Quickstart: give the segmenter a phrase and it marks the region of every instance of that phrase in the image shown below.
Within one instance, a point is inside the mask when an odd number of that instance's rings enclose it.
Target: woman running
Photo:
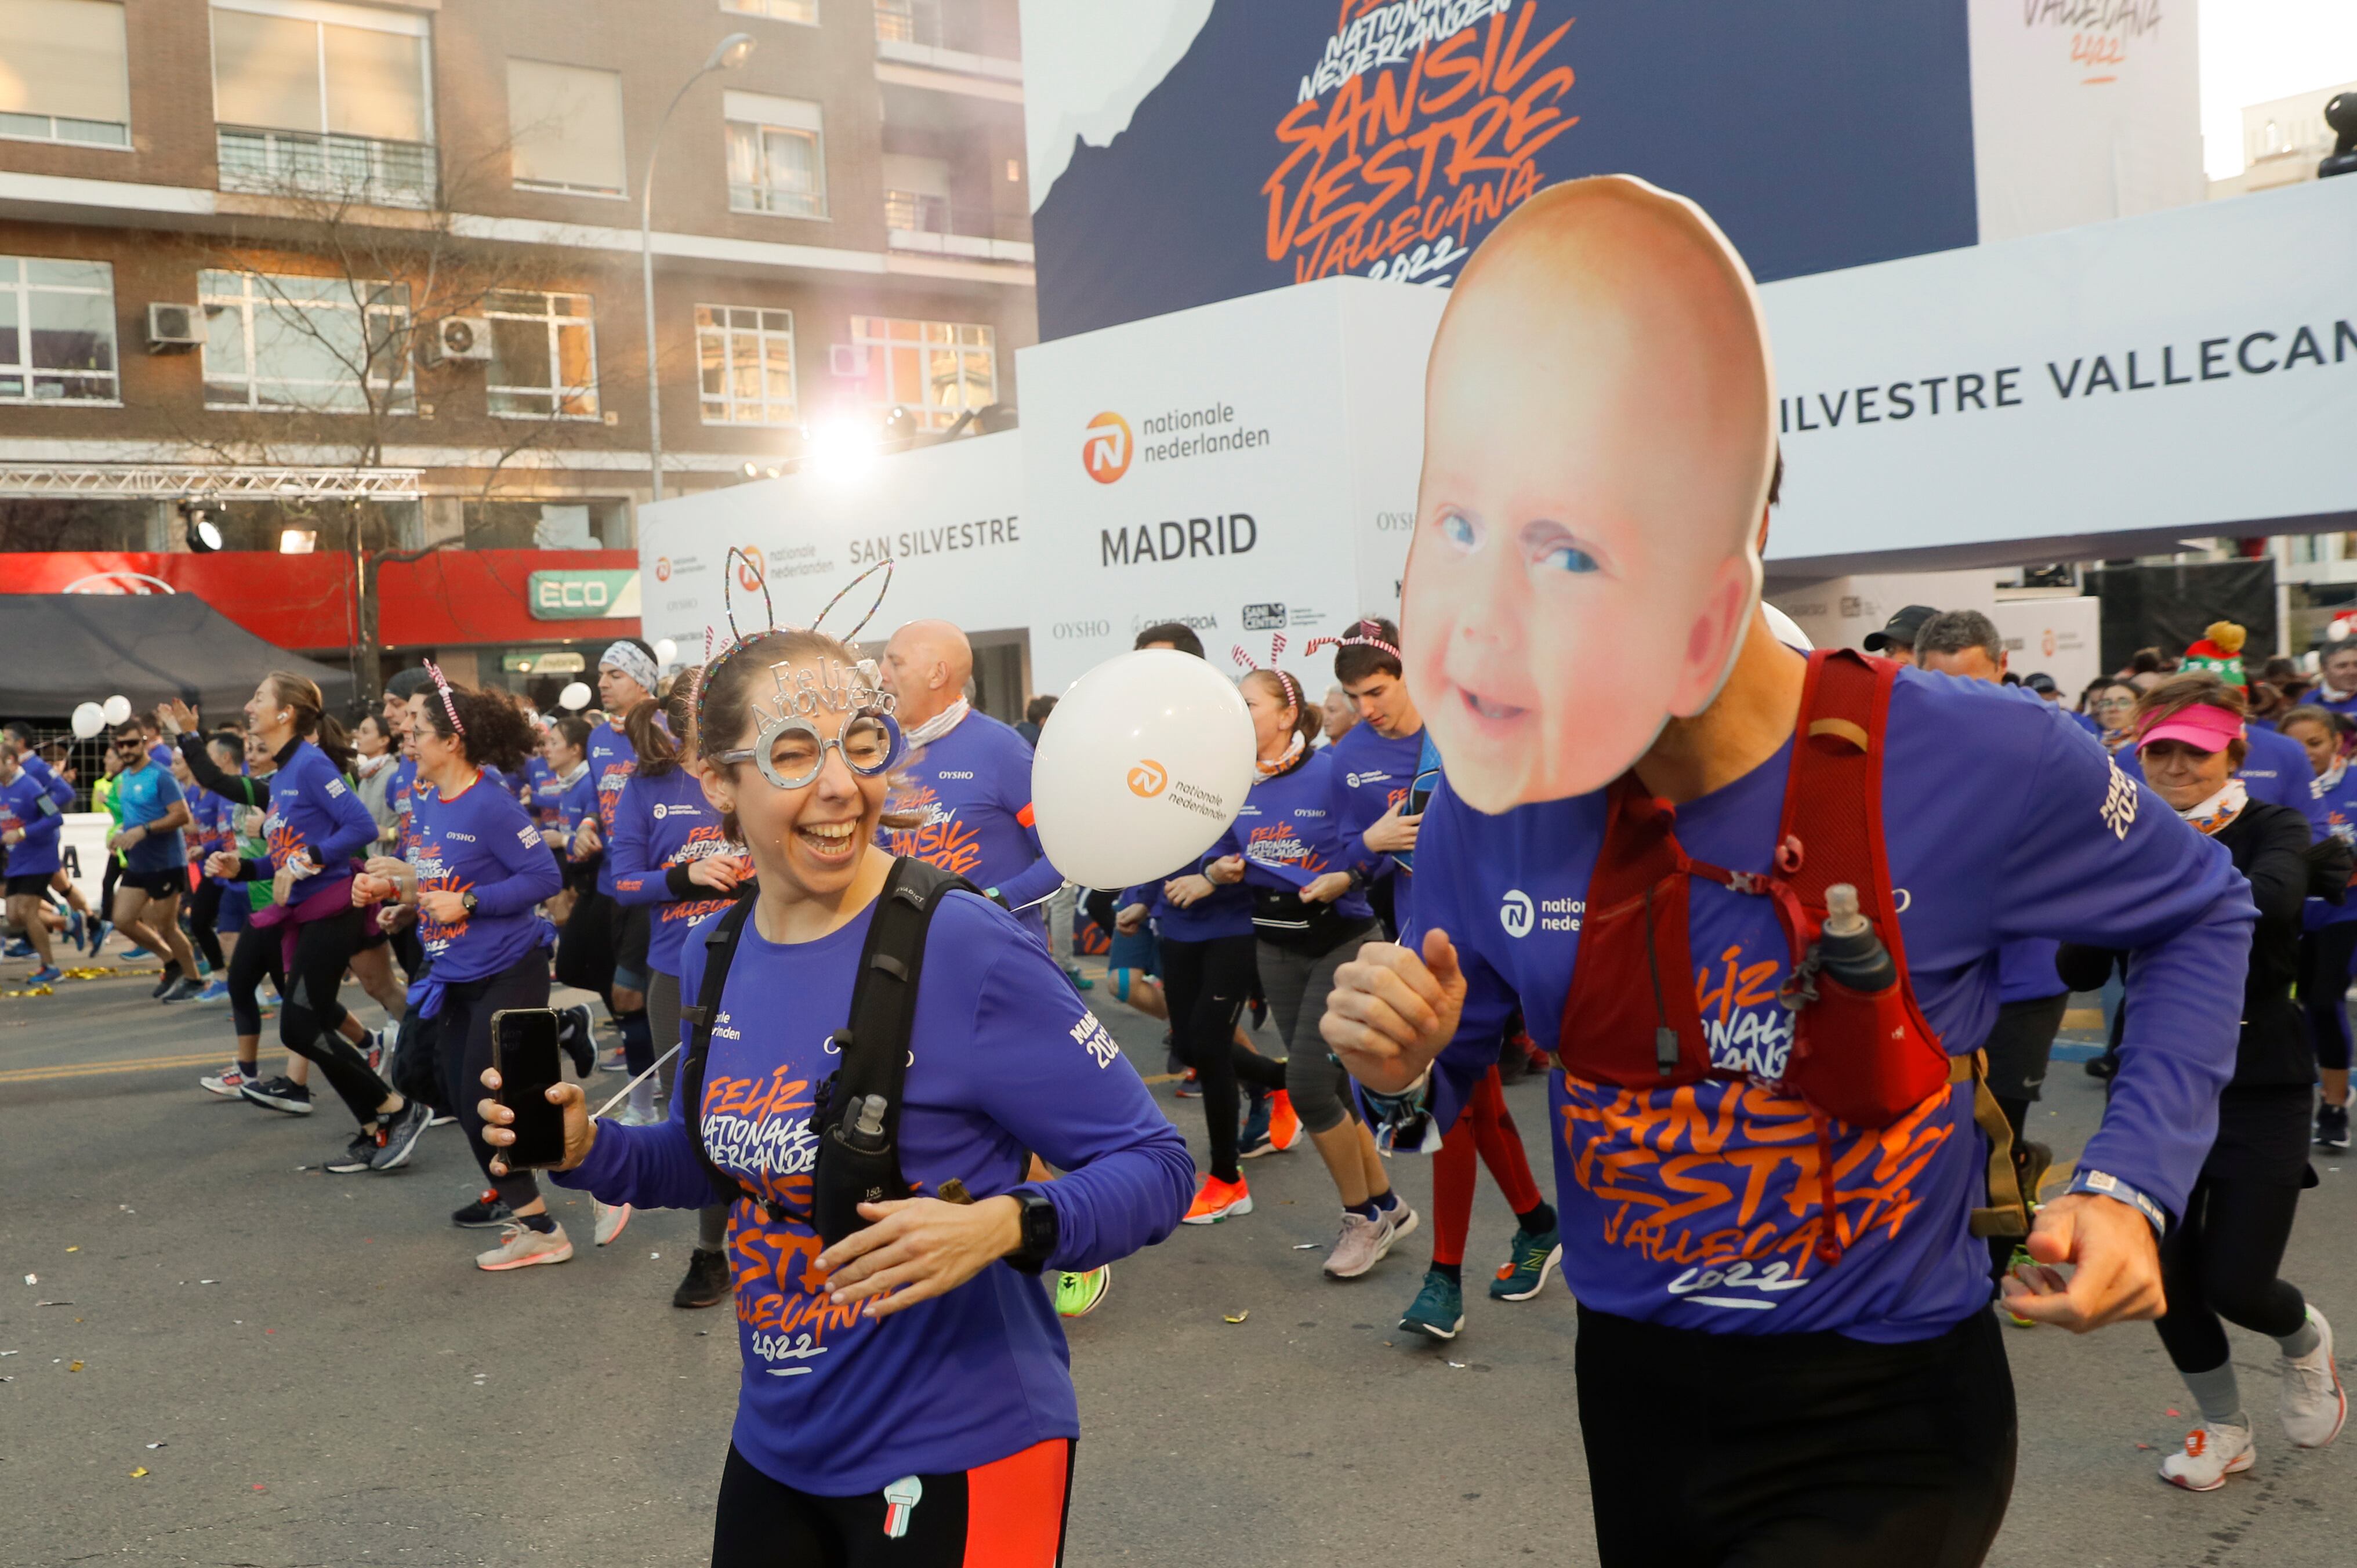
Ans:
[[[614,1202],[701,1208],[714,1191],[705,1158],[747,1187],[728,1229],[746,1377],[716,1511],[713,1568],[873,1563],[887,1535],[890,1560],[918,1568],[979,1563],[1045,1568],[1059,1560],[1078,1423],[1066,1348],[1038,1272],[1092,1268],[1167,1236],[1188,1202],[1190,1166],[1179,1137],[1034,937],[989,900],[958,891],[941,897],[924,949],[897,1144],[903,1173],[929,1196],[859,1207],[866,1226],[823,1251],[803,1210],[812,1195],[813,1092],[834,1069],[831,1029],[845,1025],[870,920],[899,863],[874,845],[891,767],[904,747],[888,703],[845,645],[813,632],[778,631],[753,638],[714,663],[697,704],[707,758],[704,791],[727,838],[748,844],[759,883],[718,1004],[701,1101],[652,1128],[589,1121],[577,1084],[547,1091],[566,1117],[562,1183]],[[1020,1180],[1029,1149],[1067,1173],[1043,1186]],[[682,986],[701,987],[706,944],[687,942]],[[511,1112],[486,1099],[490,1142],[511,1144]]]
[[[300,676],[276,671],[265,677],[245,707],[246,729],[275,766],[267,785],[266,863],[241,869],[273,884],[274,902],[254,913],[238,952],[274,949],[285,981],[278,1029],[283,1045],[318,1065],[360,1126],[349,1145],[324,1165],[328,1172],[388,1171],[406,1165],[431,1118],[431,1108],[392,1089],[339,1029],[349,1016],[338,998],[341,979],[362,941],[362,912],[350,902],[353,859],[375,842],[377,827],[342,777],[348,757],[340,725],[324,714],[318,687]],[[241,868],[229,865],[216,874],[235,876]],[[183,755],[197,763],[184,736]]]
[[[2338,1153],[2351,1148],[2349,1100],[2352,1035],[2346,1001],[2357,952],[2357,898],[2336,905],[2312,897],[2306,906],[2299,993],[2319,1061],[2322,1091],[2314,1136],[2317,1145]],[[2343,843],[2357,848],[2357,780],[2342,750],[2344,720],[2319,705],[2291,707],[2279,722],[2281,733],[2303,745],[2315,775],[2314,795],[2323,809],[2328,832]]]
[[[576,855],[575,838],[582,821],[596,812],[596,794],[585,754],[590,728],[587,721],[569,713],[550,722],[540,736],[539,747],[551,775],[544,789],[545,811],[541,823],[542,838],[558,863],[565,888],[547,907],[552,921],[564,928],[585,886],[594,892],[595,866],[585,866]]]
[[[659,1051],[680,1038],[683,940],[692,923],[726,908],[751,873],[741,845],[731,843],[703,791],[693,743],[692,704],[696,670],[679,676],[660,703],[640,703],[626,727],[639,763],[616,805],[609,849],[617,902],[650,916],[648,1007]],[[676,1308],[714,1306],[728,1295],[728,1265],[724,1249],[729,1206],[712,1202],[701,1210],[697,1244],[672,1301]],[[619,1232],[630,1213],[627,1206],[600,1212],[600,1245]],[[650,1106],[655,1083],[650,1079],[632,1090],[634,1103]],[[678,1062],[674,1058],[662,1074],[667,1093]]]
[[[1251,897],[1257,971],[1287,1050],[1284,1068],[1286,1090],[1272,1095],[1271,1131],[1239,1152],[1245,1158],[1291,1145],[1287,1133],[1305,1125],[1340,1195],[1343,1211],[1338,1240],[1323,1267],[1335,1279],[1362,1276],[1418,1223],[1416,1213],[1394,1193],[1371,1133],[1357,1114],[1346,1075],[1316,1033],[1336,971],[1378,931],[1358,872],[1341,868],[1348,859],[1332,810],[1331,755],[1309,749],[1308,708],[1296,679],[1283,671],[1257,668],[1240,682],[1256,736],[1258,777],[1235,822],[1210,849],[1205,877],[1222,888],[1243,884]]]
[[[2095,736],[2107,751],[2115,754],[2131,747],[2135,734],[2134,718],[2141,693],[2136,686],[2120,679],[2099,682],[2085,694],[2085,710]]]
[[[477,1256],[478,1267],[493,1273],[567,1261],[573,1249],[529,1172],[493,1171],[492,1151],[484,1142],[474,1086],[491,1061],[491,1020],[501,1010],[545,1008],[550,990],[549,958],[554,932],[536,907],[561,886],[561,875],[544,849],[525,809],[490,774],[492,766],[515,767],[534,742],[531,728],[503,695],[443,685],[436,671],[434,689],[413,697],[409,720],[418,768],[404,857],[373,859],[350,888],[352,904],[365,909],[392,899],[416,908],[426,969],[414,983],[421,1044],[439,1067],[447,1098],[507,1216],[499,1245]]]
[[[2202,1421],[2161,1466],[2162,1477],[2187,1490],[2211,1491],[2255,1462],[2255,1434],[2244,1406],[2222,1317],[2276,1339],[2282,1356],[2281,1420],[2295,1445],[2320,1447],[2336,1438],[2347,1413],[2327,1320],[2278,1274],[2302,1187],[2316,1183],[2308,1161],[2316,1064],[2291,988],[2297,972],[2302,908],[2309,888],[2309,828],[2303,812],[2249,799],[2235,773],[2246,753],[2244,699],[2210,674],[2169,677],[2141,697],[2136,713],[2137,748],[2146,780],[2181,818],[2224,846],[2248,882],[2260,915],[2252,938],[2236,1072],[2220,1100],[2217,1136],[2179,1220],[2159,1246],[2168,1311],[2156,1324],[2162,1343],[2201,1411]],[[2074,989],[2092,990],[2127,955],[2065,944],[2057,965]]]

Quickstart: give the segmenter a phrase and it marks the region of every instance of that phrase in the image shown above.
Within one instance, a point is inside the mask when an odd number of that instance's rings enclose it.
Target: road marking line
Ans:
[[[221,1065],[221,1054],[217,1050],[194,1055],[83,1064],[66,1064],[0,1069],[0,1084],[46,1081],[154,1070],[164,1070]]]

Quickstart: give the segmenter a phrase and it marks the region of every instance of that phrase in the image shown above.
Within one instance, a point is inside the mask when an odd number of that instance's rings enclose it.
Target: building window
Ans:
[[[626,179],[620,76],[615,72],[513,58],[507,62],[512,180],[517,188],[615,197],[625,195]]]
[[[118,403],[116,340],[111,265],[101,262],[0,257],[0,403]]]
[[[818,0],[720,0],[720,10],[735,14],[756,16],[813,26],[818,24]]]
[[[486,381],[489,411],[493,414],[523,417],[594,419],[599,417],[591,299],[587,295],[531,291],[496,291],[486,297],[484,313],[490,320],[493,351]]]
[[[817,102],[731,91],[724,95],[730,203],[734,210],[811,218],[826,216],[822,113]]]
[[[221,188],[228,190],[321,196],[392,206],[430,206],[436,198],[427,21],[422,15],[308,0],[297,6],[267,0],[216,0],[212,11],[217,129]]]
[[[0,136],[127,147],[130,142],[124,7],[119,0],[0,0]]]
[[[851,338],[866,357],[864,402],[879,412],[897,406],[908,409],[922,428],[940,429],[953,424],[963,411],[985,407],[996,402],[994,330],[987,326],[854,317]]]
[[[700,305],[695,309],[700,363],[702,422],[710,424],[791,425],[798,423],[791,311]]]
[[[208,328],[201,362],[207,407],[333,413],[414,412],[414,386],[408,366],[409,295],[407,285],[337,277],[288,276],[210,269],[200,274],[200,297]]]
[[[462,504],[463,547],[477,550],[562,550],[629,549],[636,546],[628,504],[619,499],[567,499],[556,500],[467,500]]]

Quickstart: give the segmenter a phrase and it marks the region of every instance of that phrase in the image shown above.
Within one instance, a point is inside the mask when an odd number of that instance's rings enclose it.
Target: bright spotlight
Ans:
[[[873,468],[878,455],[879,441],[876,430],[863,421],[836,415],[811,426],[806,442],[806,467],[810,471],[837,482],[858,479]]]
[[[307,529],[285,528],[281,532],[278,553],[289,554],[307,554],[316,551],[317,531]]]

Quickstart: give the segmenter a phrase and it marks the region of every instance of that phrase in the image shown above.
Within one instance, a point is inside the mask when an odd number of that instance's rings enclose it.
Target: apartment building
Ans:
[[[798,459],[814,429],[932,436],[1010,416],[1016,348],[1035,338],[1016,0],[0,0],[0,591],[48,591],[102,575],[190,586],[266,638],[328,657],[372,640],[383,654],[460,638],[512,675],[629,621],[635,507],[654,494],[640,219],[650,213],[663,489],[675,495]],[[377,638],[363,637],[346,557],[355,537],[372,552],[435,549],[449,559],[384,564]],[[341,571],[345,598],[319,608],[320,581]]]

